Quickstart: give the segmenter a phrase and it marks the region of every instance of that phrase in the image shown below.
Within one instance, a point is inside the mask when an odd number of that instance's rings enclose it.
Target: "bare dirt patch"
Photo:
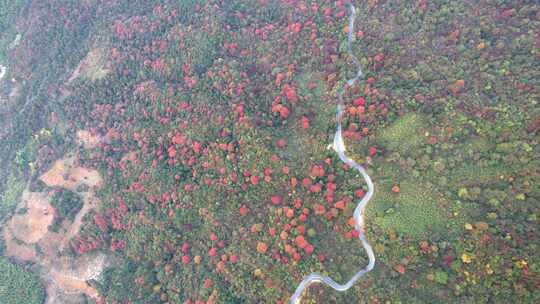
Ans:
[[[50,274],[54,281],[64,292],[69,293],[84,293],[93,298],[97,298],[99,294],[94,288],[90,287],[86,281],[81,279],[66,275],[65,273],[59,272],[53,269]]]
[[[99,274],[103,271],[107,263],[107,257],[103,254],[86,254],[86,255],[73,258],[65,256],[57,259],[47,266],[47,274],[48,284],[47,293],[48,295],[46,303],[81,303],[82,301],[78,296],[81,294],[85,294],[89,297],[96,299],[99,297],[98,291],[87,283],[87,281],[98,278]]]
[[[76,134],[78,142],[84,146],[84,148],[89,149],[95,148],[102,140],[102,137],[96,134],[92,134],[92,133],[86,130],[78,130]]]
[[[96,289],[90,286],[87,281],[97,278],[107,264],[107,257],[103,254],[88,254],[77,258],[63,257],[55,261],[54,265],[50,267],[50,274],[55,284],[67,294],[73,294],[84,293],[93,298],[97,298],[99,295]]]
[[[28,244],[37,243],[48,231],[48,227],[53,223],[54,215],[54,210],[48,201],[47,193],[33,192],[24,191],[21,204],[27,209],[27,213],[13,216],[10,222],[10,227],[13,234],[16,238]]]
[[[31,261],[36,262],[38,259],[35,250],[31,247],[27,245],[22,244],[16,241],[9,227],[5,227],[3,233],[4,240],[6,245],[5,251],[5,255],[16,258],[17,260],[24,261]]]
[[[56,161],[50,170],[43,174],[40,178],[48,187],[62,187],[70,190],[75,191],[78,186],[85,185],[92,187],[98,187],[102,185],[102,179],[98,171],[76,166],[76,159],[73,155]]]
[[[95,195],[95,190],[101,186],[103,181],[98,171],[82,167],[78,165],[76,156],[68,156],[56,161],[49,170],[41,176],[40,180],[50,187],[61,187],[76,192],[80,186],[87,186],[90,190],[79,193],[83,200],[83,206],[71,223],[65,221],[66,232],[60,234],[49,231],[49,227],[54,221],[54,209],[49,203],[53,192],[34,192],[24,191],[17,209],[26,208],[26,213],[14,215],[4,227],[3,234],[6,245],[6,255],[11,256],[23,261],[32,261],[42,266],[44,279],[47,284],[48,303],[77,303],[77,295],[84,294],[95,299],[99,296],[97,291],[88,284],[88,280],[97,278],[105,266],[106,262],[106,256],[102,254],[88,254],[74,258],[59,255],[73,237],[79,233],[83,216],[99,205],[99,201]],[[95,140],[89,137],[85,139]],[[38,254],[37,247],[40,249]]]
[[[79,186],[85,185],[93,189],[100,187],[103,181],[98,171],[91,169],[76,166],[76,158],[72,156],[59,160],[55,162],[50,170],[43,174],[40,178],[47,186],[54,187],[62,187],[74,191],[76,191]],[[65,248],[71,238],[77,235],[82,224],[83,217],[90,211],[99,205],[98,201],[93,190],[91,190],[80,194],[83,200],[83,206],[76,216],[75,219],[68,229],[60,245],[61,250]]]
[[[59,246],[57,245],[62,243],[64,239],[64,236],[58,233],[55,233],[50,231],[44,235],[39,241],[37,244],[39,245],[45,257],[46,256],[54,256],[59,252]]]
[[[82,76],[92,80],[93,81],[103,78],[111,71],[105,67],[106,60],[105,55],[106,50],[96,47],[91,49],[85,58],[81,62],[75,70],[67,82],[70,83],[74,80],[80,76]]]

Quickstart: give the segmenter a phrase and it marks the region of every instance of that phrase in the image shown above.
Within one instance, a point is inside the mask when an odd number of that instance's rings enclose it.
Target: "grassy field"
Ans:
[[[0,302],[7,304],[17,304],[21,303],[36,304],[40,304],[44,302],[45,296],[45,291],[42,284],[36,275],[15,264],[14,264],[4,257],[0,257]]]

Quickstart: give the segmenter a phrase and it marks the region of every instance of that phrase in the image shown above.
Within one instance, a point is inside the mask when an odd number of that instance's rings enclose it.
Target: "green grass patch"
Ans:
[[[19,199],[25,187],[25,181],[22,175],[19,170],[12,170],[7,180],[6,191],[3,193],[0,206],[0,222],[10,215],[15,209]]]
[[[0,303],[7,304],[17,304],[21,303],[30,304],[39,304],[43,303],[46,294],[43,286],[36,275],[15,264],[11,263],[6,257],[0,257]]]
[[[40,143],[39,136],[34,136],[27,141],[23,148],[17,151],[12,167],[7,178],[5,190],[1,197],[0,210],[0,222],[12,213],[15,209],[21,195],[26,186],[26,181],[29,177],[28,176],[34,173],[36,169],[37,150],[38,150]]]
[[[487,139],[489,138],[483,137],[476,137],[478,138],[473,138],[465,143],[463,145],[463,151],[469,151],[475,153],[485,153],[490,151],[494,146],[494,144]]]
[[[391,190],[393,183],[386,181],[377,183],[374,198],[368,205],[366,219],[373,222],[387,232],[394,231],[401,234],[417,238],[427,235],[429,227],[433,231],[440,231],[445,227],[446,221],[446,217],[441,210],[441,201],[436,197],[434,189],[415,180],[405,180],[400,183],[400,193],[393,193]]]
[[[464,163],[458,168],[450,170],[448,174],[450,181],[450,185],[457,186],[464,185],[462,186],[483,185],[497,183],[497,181],[501,181],[501,177],[505,177],[517,171],[515,168],[501,164],[499,165],[482,165],[470,163]]]
[[[409,113],[397,119],[392,125],[383,129],[377,136],[378,140],[388,149],[393,151],[405,153],[414,148],[419,146],[423,139],[423,133],[422,131],[425,126],[425,123],[421,116],[415,113]]]

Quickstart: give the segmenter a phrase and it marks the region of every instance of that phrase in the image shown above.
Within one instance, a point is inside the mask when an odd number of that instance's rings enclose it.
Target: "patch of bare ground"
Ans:
[[[17,260],[22,261],[37,262],[38,258],[34,248],[31,247],[15,239],[13,235],[9,226],[5,226],[3,232],[3,236],[6,247],[5,250],[5,255],[15,258]]]
[[[95,289],[87,284],[87,281],[98,278],[106,264],[106,256],[103,254],[88,254],[78,258],[62,257],[51,269],[50,275],[56,285],[58,285],[65,293],[72,294],[83,293],[93,298],[97,298],[99,295]]]
[[[106,51],[105,49],[94,47],[89,52],[86,57],[82,60],[68,80],[68,84],[77,78],[81,76],[92,80],[93,81],[101,79],[105,77],[111,70],[105,67],[106,59],[105,53]]]
[[[102,185],[102,178],[97,170],[90,169],[77,166],[76,161],[77,160],[75,156],[68,156],[55,162],[50,170],[44,173],[40,178],[48,187],[61,187],[69,190],[76,191],[78,186],[86,185],[93,189]],[[92,190],[87,193],[93,192]]]
[[[79,144],[84,146],[84,148],[89,149],[95,148],[102,140],[102,138],[100,135],[91,133],[90,131],[84,130],[80,130],[76,132],[77,139]]]
[[[48,201],[47,193],[25,191],[23,194],[21,203],[27,210],[26,214],[18,214],[13,216],[9,224],[14,237],[28,244],[32,244],[38,242],[47,232],[47,228],[53,223],[54,215],[54,210]]]
[[[60,250],[64,249],[71,238],[77,235],[82,224],[82,220],[87,213],[95,208],[99,205],[94,191],[102,185],[102,178],[96,170],[84,168],[76,165],[76,157],[70,156],[55,162],[50,170],[44,173],[40,178],[48,187],[62,187],[75,192],[79,186],[88,186],[90,191],[79,193],[82,197],[83,201],[83,206],[76,216],[74,221],[69,227],[60,245]]]
[[[69,155],[57,161],[39,179],[49,187],[60,187],[76,192],[79,187],[83,186],[90,190],[83,192],[78,192],[83,200],[83,206],[72,222],[64,222],[65,233],[55,233],[49,230],[49,226],[53,224],[55,211],[49,202],[54,191],[36,192],[24,191],[18,206],[18,211],[25,207],[26,211],[13,216],[6,224],[3,229],[3,237],[6,244],[6,255],[21,261],[33,262],[41,266],[44,280],[47,285],[48,298],[46,303],[79,303],[80,295],[84,294],[95,299],[99,296],[97,291],[88,284],[87,280],[96,279],[103,270],[107,260],[105,255],[101,254],[90,253],[74,258],[60,255],[71,239],[79,233],[83,218],[86,214],[99,205],[99,201],[95,195],[95,191],[101,187],[103,181],[99,173],[95,170],[79,166],[77,156]],[[82,142],[85,147],[91,147],[102,139],[83,132]]]

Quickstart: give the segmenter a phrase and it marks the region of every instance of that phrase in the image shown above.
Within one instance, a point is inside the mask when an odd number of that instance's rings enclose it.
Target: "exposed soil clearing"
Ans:
[[[21,261],[36,262],[38,261],[38,259],[34,248],[17,241],[14,237],[9,226],[5,226],[3,232],[3,236],[6,246],[5,251],[5,255],[9,256]]]
[[[88,285],[85,280],[82,280],[78,278],[66,275],[57,271],[53,269],[50,274],[56,284],[67,293],[78,293],[82,292],[93,298],[98,298],[98,291]]]
[[[76,191],[78,186],[86,185],[92,188],[102,186],[102,178],[96,170],[84,168],[76,165],[76,158],[73,156],[69,156],[55,162],[51,169],[41,176],[40,180],[50,187],[62,187],[72,191]]]
[[[83,217],[90,211],[100,205],[94,191],[102,185],[102,178],[96,170],[81,167],[77,165],[77,158],[73,156],[67,156],[64,158],[56,161],[49,170],[41,176],[40,180],[50,187],[60,187],[76,192],[80,187],[85,186],[90,190],[83,192],[78,192],[83,200],[83,206],[72,222],[65,225],[66,232],[61,234],[49,231],[49,226],[53,223],[55,209],[49,204],[53,192],[32,192],[25,190],[17,209],[26,208],[26,213],[14,215],[4,228],[3,234],[6,244],[6,255],[22,261],[34,262],[43,267],[43,274],[47,287],[48,298],[46,303],[56,303],[64,301],[65,296],[83,294],[96,299],[99,293],[86,282],[91,279],[96,279],[103,270],[107,258],[103,255],[88,254],[74,258],[59,257],[59,254],[79,232]],[[90,147],[101,140],[89,133],[81,132],[84,147]],[[38,253],[34,244],[39,245],[40,251]]]
[[[38,242],[48,232],[47,228],[53,223],[54,215],[54,208],[49,204],[47,194],[38,192],[30,192],[24,191],[21,204],[27,209],[27,213],[13,216],[9,224],[11,231],[16,238],[28,244],[32,244]]]
[[[86,130],[78,130],[76,134],[79,145],[80,144],[84,146],[84,148],[89,149],[95,148],[102,141],[102,137],[98,135],[92,133]]]
[[[75,192],[79,186],[87,185],[91,190],[80,194],[83,200],[83,206],[76,216],[75,219],[67,231],[60,246],[60,250],[64,249],[71,238],[77,235],[82,224],[82,220],[84,216],[98,205],[98,200],[95,196],[94,189],[101,186],[103,181],[99,173],[95,170],[75,166],[76,159],[73,157],[66,157],[66,158],[56,161],[51,169],[41,176],[40,178],[47,186],[54,187],[62,187]]]
[[[89,51],[86,57],[82,60],[73,73],[69,79],[68,84],[80,76],[87,78],[93,81],[101,79],[105,77],[110,71],[110,70],[104,67],[105,61],[105,56],[104,54],[105,50],[98,48],[94,48]]]

